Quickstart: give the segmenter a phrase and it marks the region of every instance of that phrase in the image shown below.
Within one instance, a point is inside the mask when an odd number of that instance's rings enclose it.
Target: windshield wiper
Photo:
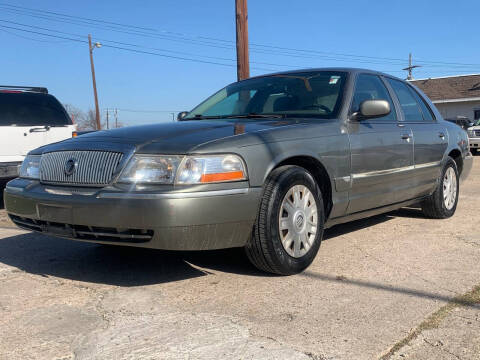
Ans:
[[[198,114],[193,117],[184,118],[183,120],[194,120],[215,119],[225,119],[246,118],[285,118],[288,116],[285,114],[264,114],[251,113],[247,114],[229,115],[205,116],[201,115]]]
[[[248,113],[250,114],[231,115],[221,116],[221,118],[228,118],[226,119],[235,118],[284,118],[287,116],[284,114],[268,114],[264,113],[262,114],[252,113]]]

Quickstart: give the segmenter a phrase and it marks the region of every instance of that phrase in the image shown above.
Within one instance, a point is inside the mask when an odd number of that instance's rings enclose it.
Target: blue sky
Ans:
[[[93,100],[88,49],[85,43],[41,35],[37,32],[86,41],[88,33],[103,44],[150,52],[158,55],[136,53],[105,46],[94,51],[100,108],[119,108],[119,120],[130,125],[172,120],[170,111],[188,110],[213,92],[236,79],[234,42],[235,38],[234,0],[178,0],[136,1],[112,0],[94,1],[17,0],[0,2],[0,39],[2,46],[0,61],[3,84],[46,86],[61,101],[86,110],[93,107]],[[350,66],[377,69],[401,77],[407,75],[401,69],[407,65],[409,51],[413,53],[414,60],[424,66],[414,71],[414,77],[419,78],[480,72],[480,49],[478,45],[480,2],[476,0],[455,1],[404,1],[353,0],[349,1],[289,0],[250,0],[248,4],[252,75],[281,70],[329,66]],[[150,29],[124,28],[109,24],[56,16],[48,13],[33,12],[24,8],[35,9],[141,27]],[[226,64],[219,65],[158,56],[165,55]],[[278,47],[308,51],[288,50]]]

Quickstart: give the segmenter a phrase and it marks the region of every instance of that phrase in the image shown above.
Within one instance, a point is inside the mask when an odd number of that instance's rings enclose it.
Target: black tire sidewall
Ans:
[[[450,217],[455,213],[458,202],[459,196],[459,176],[457,167],[455,162],[453,159],[449,158],[444,166],[442,170],[441,177],[439,184],[438,192],[439,194],[439,198],[437,198],[437,201],[440,201],[440,205],[445,218]],[[456,178],[456,196],[454,206],[450,210],[446,208],[444,201],[443,185],[445,174],[450,167],[453,168]]]
[[[269,251],[275,255],[271,258],[275,263],[275,267],[279,268],[282,273],[289,274],[299,273],[310,265],[318,252],[323,235],[324,214],[324,210],[321,192],[313,177],[305,169],[298,167],[291,167],[277,179],[273,190],[269,200],[267,215],[266,236],[271,240],[267,242],[270,248]],[[317,232],[316,237],[312,246],[304,256],[297,258],[292,257],[287,253],[282,244],[279,232],[279,213],[282,202],[288,191],[295,185],[303,185],[307,187],[313,195],[316,202],[318,218],[317,221]]]

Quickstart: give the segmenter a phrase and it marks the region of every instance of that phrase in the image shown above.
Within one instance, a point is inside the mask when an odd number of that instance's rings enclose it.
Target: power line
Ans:
[[[235,64],[227,64],[218,62],[196,59],[177,56],[171,55],[161,54],[153,52],[134,49],[130,49],[125,47],[103,44],[102,46],[120,50],[128,51],[136,53],[148,54],[151,55],[180,60],[209,64],[231,67],[235,67]],[[43,33],[37,31],[22,29],[14,27],[4,25],[0,25],[1,28],[6,28],[29,33],[46,36],[54,38],[58,38],[73,41],[82,43],[86,43],[86,41],[72,38],[69,37]],[[256,67],[256,69],[271,71],[276,71],[272,69],[261,68]]]
[[[64,20],[74,20],[66,23],[78,25],[99,26],[94,23],[99,23],[110,26],[99,28],[140,36],[155,37],[160,39],[181,42],[185,42],[196,45],[209,46],[224,49],[233,49],[234,41],[204,36],[194,36],[194,40],[186,34],[143,27],[98,19],[87,18],[43,10],[35,9],[4,3],[0,4],[6,10],[14,11],[24,15],[37,17],[43,14],[49,15],[49,17],[40,17],[49,20],[67,22]],[[354,61],[348,58],[357,59],[355,62],[364,63],[381,64],[380,62],[366,61],[359,61],[360,59],[369,60],[382,60],[383,63],[388,62],[392,65],[405,65],[405,60],[401,58],[396,58],[372,56],[344,53],[322,51],[307,49],[292,48],[253,43],[251,45],[253,52],[271,54],[272,50],[279,55],[285,56],[304,57],[300,55],[314,54],[324,56],[330,56],[329,60],[342,61]],[[453,65],[457,68],[462,67],[480,66],[480,64],[425,60],[421,61],[417,61],[425,66],[440,67],[439,65]],[[135,31],[124,31],[118,28],[133,29]],[[332,58],[331,56],[340,56],[346,59]],[[171,35],[160,35],[159,32],[166,34]]]

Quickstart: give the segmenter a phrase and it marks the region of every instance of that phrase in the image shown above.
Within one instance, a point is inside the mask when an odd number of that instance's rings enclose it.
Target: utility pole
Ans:
[[[236,0],[236,37],[237,59],[237,77],[238,81],[246,79],[250,77],[249,64],[248,30],[248,23],[247,0]]]
[[[118,128],[118,114],[117,109],[116,107],[114,112],[115,120],[115,128]]]
[[[96,122],[97,130],[101,130],[100,115],[98,101],[96,82],[94,65],[93,58],[93,49],[96,48],[100,48],[101,44],[97,41],[92,47],[92,43],[91,36],[89,33],[88,37],[89,47],[89,51],[91,67],[92,78],[93,86],[94,93],[95,107]]]
[[[401,69],[408,71],[407,81],[408,80],[413,80],[412,70],[415,68],[422,67],[419,65],[413,65],[412,60],[412,55],[410,52],[409,57],[409,66],[407,68]]]
[[[107,107],[106,112],[106,126],[108,130],[109,128],[109,110]]]

